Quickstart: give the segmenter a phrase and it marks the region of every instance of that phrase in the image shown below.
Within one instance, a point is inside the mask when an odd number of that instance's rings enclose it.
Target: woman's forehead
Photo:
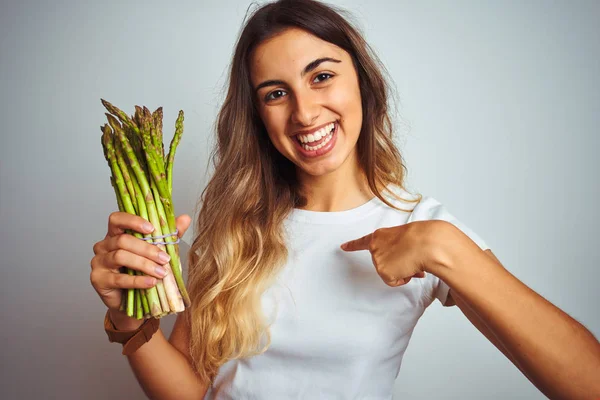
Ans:
[[[306,65],[316,59],[324,57],[332,57],[342,60],[346,59],[344,50],[331,43],[323,40],[306,31],[296,28],[290,28],[277,35],[263,42],[255,48],[251,56],[250,62],[251,74],[253,79],[270,78],[272,74],[298,74],[304,69]]]

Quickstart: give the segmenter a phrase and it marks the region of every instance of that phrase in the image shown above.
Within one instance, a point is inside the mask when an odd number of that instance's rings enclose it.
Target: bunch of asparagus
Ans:
[[[119,210],[142,217],[151,223],[156,229],[152,234],[143,235],[137,232],[127,232],[139,238],[155,244],[170,255],[170,263],[165,266],[169,272],[162,280],[158,280],[155,287],[148,289],[124,289],[121,310],[138,319],[153,317],[158,318],[168,314],[180,312],[190,305],[190,300],[183,281],[175,219],[172,201],[172,172],[175,153],[183,132],[183,111],[179,111],[175,126],[175,133],[171,142],[168,155],[164,155],[162,127],[163,112],[161,107],[152,113],[145,107],[135,106],[135,114],[131,117],[107,101],[100,99],[107,110],[108,123],[102,126],[102,143],[105,157],[111,169],[111,183],[115,191]],[[120,271],[131,275],[144,275],[139,271],[124,268]]]

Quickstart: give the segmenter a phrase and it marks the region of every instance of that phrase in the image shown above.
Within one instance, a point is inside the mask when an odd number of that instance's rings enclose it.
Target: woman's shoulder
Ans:
[[[408,189],[394,185],[389,185],[383,193],[384,197],[396,208],[400,211],[411,213],[410,220],[445,219],[451,218],[451,215],[445,206],[434,197],[414,191],[409,191]]]
[[[405,188],[397,185],[388,185],[381,194],[382,194],[384,198],[400,211],[408,212],[412,212],[419,204],[425,197],[421,194],[416,192],[412,192]]]
[[[444,204],[435,198],[427,195],[410,193],[404,189],[398,188],[394,188],[397,194],[409,199],[412,199],[410,203],[405,201],[397,204],[411,205],[411,209],[406,221],[408,223],[417,221],[442,220],[450,223],[459,229],[484,250],[490,248],[485,241],[465,223],[454,215]]]

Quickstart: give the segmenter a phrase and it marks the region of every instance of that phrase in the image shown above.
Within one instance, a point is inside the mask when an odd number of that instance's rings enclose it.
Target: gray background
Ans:
[[[2,311],[0,397],[7,399],[54,398],[71,399],[144,398],[117,346],[108,343],[102,328],[103,307],[89,283],[89,263],[93,244],[104,236],[108,215],[116,206],[101,148],[99,126],[105,122],[100,96],[131,112],[134,104],[165,107],[166,135],[169,141],[178,109],[186,111],[186,128],[174,171],[174,199],[178,213],[194,213],[194,206],[207,177],[206,165],[212,126],[221,98],[231,51],[249,2],[245,0],[92,2],[71,0],[55,2],[3,1],[0,10],[0,115],[2,124],[0,149],[1,295]],[[432,1],[426,2],[337,0],[352,12],[389,70],[397,86],[404,125],[399,125],[399,142],[409,164],[409,188],[436,198],[487,241],[506,267],[521,280],[587,326],[596,336],[600,335],[597,234],[600,217],[598,209],[600,126],[600,3],[555,1]],[[397,399],[535,399],[544,397],[454,308],[444,309],[437,303],[430,307],[417,327],[394,390]],[[173,318],[163,324],[169,332]]]

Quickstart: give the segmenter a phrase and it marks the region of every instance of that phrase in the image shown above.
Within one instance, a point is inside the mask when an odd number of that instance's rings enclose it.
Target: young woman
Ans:
[[[453,217],[446,208],[433,198],[413,195],[404,190],[405,166],[393,142],[387,104],[388,88],[380,64],[358,32],[336,11],[316,1],[283,0],[261,7],[249,18],[237,43],[231,67],[227,96],[218,117],[214,175],[203,192],[195,239],[189,254],[189,290],[193,305],[178,317],[169,341],[159,331],[127,358],[147,395],[157,399],[197,399],[206,396],[217,399],[391,399],[394,381],[414,327],[427,306],[436,298],[446,305],[458,305],[467,318],[548,397],[564,399],[592,399],[600,397],[600,343],[579,323],[538,295],[505,270],[481,238]],[[134,332],[141,324],[118,311],[122,288],[148,288],[164,275],[166,259],[151,245],[124,233],[125,228],[148,233],[154,229],[139,217],[117,212],[110,215],[107,236],[93,247],[91,282],[108,309],[109,324],[115,331]],[[121,265],[142,271],[149,277],[118,275]],[[185,215],[178,218],[180,236],[186,231],[191,219]]]

